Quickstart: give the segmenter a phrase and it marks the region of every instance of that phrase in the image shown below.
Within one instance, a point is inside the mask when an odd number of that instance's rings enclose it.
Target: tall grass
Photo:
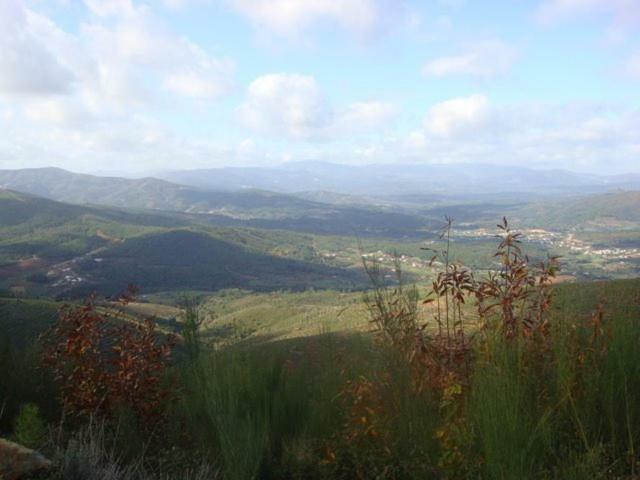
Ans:
[[[545,467],[544,456],[546,441],[549,437],[549,417],[553,412],[548,410],[549,402],[542,393],[531,387],[535,384],[530,377],[523,375],[522,366],[523,359],[518,341],[506,344],[500,336],[493,336],[485,347],[484,358],[476,363],[471,385],[468,405],[469,419],[473,423],[477,438],[480,455],[484,460],[484,469],[489,478],[502,479],[533,478]]]
[[[636,317],[621,315],[613,317],[595,315],[596,322],[604,320],[605,326],[578,320],[575,309],[569,317],[560,311],[555,317],[554,346],[544,370],[536,371],[523,364],[522,346],[491,338],[481,361],[476,362],[469,404],[470,417],[474,423],[486,471],[490,478],[538,478],[555,471],[556,478],[595,478],[628,475],[632,478],[638,473],[638,437],[640,430],[640,366],[639,361],[640,329]]]
[[[369,268],[374,287],[366,298],[374,335],[349,335],[325,332],[313,338],[268,343],[252,342],[217,349],[203,340],[198,304],[186,303],[181,347],[169,374],[177,379],[157,429],[136,431],[139,420],[122,414],[104,417],[101,424],[65,424],[45,451],[53,456],[57,466],[52,478],[145,480],[149,478],[338,480],[357,479],[576,479],[637,478],[640,451],[640,282],[595,283],[568,287],[552,285],[553,261],[534,268],[521,250],[519,238],[505,223],[497,257],[501,264],[488,277],[479,277],[450,259],[447,249],[440,253],[445,270],[436,277],[429,296],[403,284],[399,271],[397,284],[384,283],[377,265]],[[36,367],[30,357],[4,353],[0,381],[7,413],[2,428],[10,430],[22,402],[41,401],[32,385],[11,372],[31,372]],[[443,239],[450,246],[451,225],[449,221]]]
[[[66,438],[61,430],[54,430],[51,435],[49,452],[54,462],[55,467],[46,480],[205,480],[216,479],[216,472],[205,463],[184,469],[177,472],[161,468],[150,468],[146,463],[144,455],[140,455],[134,460],[125,460],[116,447],[116,439],[108,425],[92,421],[73,433],[70,437]]]
[[[443,236],[447,246],[438,254],[446,268],[434,282],[431,294],[437,331],[433,332],[416,320],[401,287],[391,288],[374,283],[373,321],[384,343],[406,360],[404,368],[414,377],[414,390],[409,388],[407,398],[433,413],[437,420],[432,430],[439,439],[437,469],[438,477],[511,479],[530,478],[607,478],[611,475],[637,475],[640,396],[640,364],[639,291],[627,292],[617,297],[614,285],[606,297],[617,304],[610,313],[592,304],[593,315],[585,317],[564,300],[559,309],[553,309],[556,293],[551,281],[557,268],[557,259],[553,257],[538,266],[532,265],[522,249],[520,234],[512,232],[505,218],[500,226],[502,237],[496,254],[501,266],[485,278],[477,278],[462,266],[448,262],[451,224],[448,220]],[[388,407],[377,414],[391,419],[389,430],[398,431],[400,417]],[[476,327],[469,328],[470,309],[464,305],[475,297],[477,308]],[[471,344],[464,340],[470,332],[474,336]],[[414,472],[419,468],[413,464],[409,469]]]
[[[295,442],[304,442],[304,437],[313,437],[333,423],[336,417],[330,397],[332,393],[327,382],[317,382],[320,371],[310,363],[310,358],[287,358],[287,352],[274,349],[261,353],[240,349],[221,351],[202,348],[198,328],[197,309],[190,307],[187,311],[189,334],[185,338],[185,348],[190,354],[189,359],[179,369],[183,391],[181,407],[186,419],[186,427],[195,444],[202,446],[203,453],[218,463],[226,478],[247,480],[271,475],[268,468],[278,463]],[[323,385],[324,391],[315,387]]]
[[[49,420],[53,420],[59,413],[59,406],[56,400],[55,391],[50,377],[40,367],[40,349],[36,342],[30,343],[22,348],[14,348],[0,330],[0,431],[10,431],[22,405],[29,403],[37,404],[44,417]]]

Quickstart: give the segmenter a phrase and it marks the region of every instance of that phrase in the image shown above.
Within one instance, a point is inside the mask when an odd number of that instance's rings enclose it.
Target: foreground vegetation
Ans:
[[[559,479],[635,478],[638,473],[640,438],[640,283],[637,279],[553,286],[555,259],[534,267],[520,250],[519,237],[505,226],[497,257],[501,266],[489,276],[478,277],[453,261],[448,248],[434,253],[443,268],[427,294],[402,282],[388,287],[377,264],[366,264],[374,287],[359,308],[349,293],[338,310],[326,306],[325,316],[338,315],[346,306],[350,322],[369,317],[370,333],[307,328],[303,337],[292,338],[279,334],[260,342],[244,342],[241,334],[224,338],[206,332],[225,333],[235,312],[244,311],[245,327],[262,315],[276,317],[288,307],[271,301],[266,293],[248,300],[232,292],[231,312],[216,297],[203,304],[186,303],[179,336],[166,335],[150,323],[132,323],[121,313],[131,308],[131,293],[121,297],[122,311],[108,313],[94,299],[66,309],[39,342],[17,348],[9,341],[0,350],[0,429],[24,444],[43,450],[57,465],[50,478],[80,479],[211,478],[236,479],[410,479],[414,478]],[[50,304],[27,301],[29,310],[51,326]],[[328,302],[325,291],[313,294],[295,294],[298,302],[315,300],[315,310]],[[271,329],[270,334],[305,324],[302,313]],[[4,312],[15,317],[16,304],[6,304]]]

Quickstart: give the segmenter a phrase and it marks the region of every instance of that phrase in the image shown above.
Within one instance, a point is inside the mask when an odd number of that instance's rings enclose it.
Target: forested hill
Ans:
[[[640,191],[619,191],[604,194],[585,196],[560,201],[537,203],[524,207],[518,214],[526,223],[535,223],[538,227],[555,228],[569,228],[582,225],[627,222],[636,224],[640,222]]]
[[[308,201],[292,196],[257,190],[237,191],[214,191],[181,185],[153,178],[134,179],[115,177],[105,177],[74,173],[57,168],[39,168],[41,169],[0,170],[0,187],[69,203],[103,205],[131,208],[139,208],[172,211],[202,213],[233,213],[259,216],[261,211],[275,209],[285,215],[292,210],[302,210],[311,211],[322,206],[316,202]]]
[[[349,269],[335,268],[308,261],[314,258],[313,252],[308,252],[309,239],[293,232],[264,231],[242,228],[221,228],[195,222],[189,215],[127,211],[104,207],[73,205],[6,190],[0,190],[0,289],[18,285],[37,292],[79,296],[95,290],[104,293],[114,293],[133,282],[147,291],[186,289],[214,290],[231,287],[269,290],[335,287],[349,289],[366,285],[362,274]]]
[[[374,206],[334,205],[283,194],[260,190],[216,191],[180,185],[152,178],[134,179],[111,177],[100,177],[73,173],[55,168],[0,170],[0,187],[79,205],[103,205],[113,207],[171,212],[202,216],[199,221],[219,225],[254,227],[328,234],[345,234],[355,236],[418,236],[429,222],[421,215],[387,211]]]

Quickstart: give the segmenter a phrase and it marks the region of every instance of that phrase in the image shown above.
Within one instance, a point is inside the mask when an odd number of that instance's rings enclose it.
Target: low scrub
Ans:
[[[53,378],[61,408],[56,416],[39,414],[32,405],[12,405],[9,425],[15,427],[15,435],[32,444],[42,441],[43,418],[51,431],[43,448],[58,465],[53,478],[145,479],[149,478],[292,479],[593,479],[634,478],[638,477],[640,422],[640,290],[636,281],[605,284],[606,295],[600,300],[596,283],[565,288],[553,283],[560,261],[553,257],[533,262],[524,254],[521,236],[503,220],[493,271],[481,276],[451,259],[451,220],[442,234],[443,249],[433,252],[433,262],[443,265],[426,295],[406,283],[398,267],[396,284],[390,285],[378,264],[364,264],[373,284],[365,299],[372,326],[372,335],[325,335],[262,345],[239,345],[218,349],[202,340],[198,304],[187,302],[181,339],[166,337],[150,323],[129,324],[115,314],[102,311],[91,297],[84,305],[63,309],[58,322],[43,339],[44,370]]]

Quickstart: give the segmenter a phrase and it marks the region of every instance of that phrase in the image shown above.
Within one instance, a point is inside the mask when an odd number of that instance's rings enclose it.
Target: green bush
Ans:
[[[20,411],[22,405],[31,403],[37,405],[42,416],[49,420],[58,416],[59,410],[50,378],[39,367],[39,350],[37,345],[29,345],[23,348],[13,348],[6,337],[5,338],[0,330],[0,431],[11,431],[15,425],[15,420]]]
[[[41,446],[46,436],[47,430],[45,422],[42,418],[38,406],[32,403],[27,403],[21,407],[18,415],[15,420],[14,431],[14,437],[17,442],[30,448],[38,449]]]

